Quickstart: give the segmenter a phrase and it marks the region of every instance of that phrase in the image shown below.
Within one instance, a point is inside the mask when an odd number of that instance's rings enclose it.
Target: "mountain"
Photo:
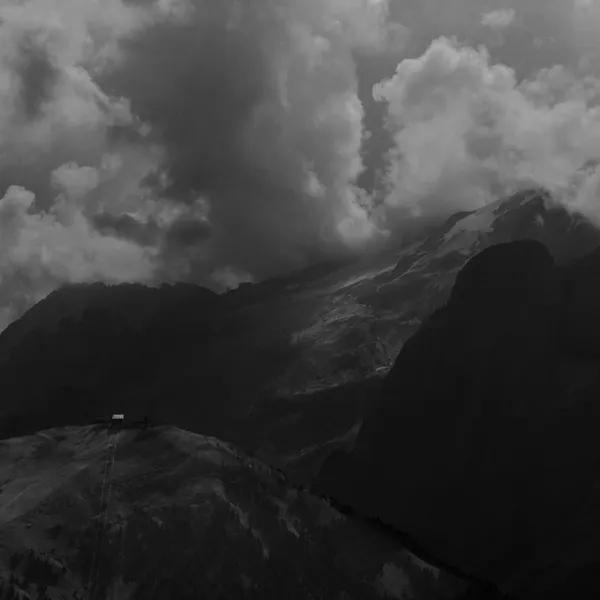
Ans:
[[[48,429],[35,435],[5,440],[0,445],[0,598],[61,599],[209,599],[249,598],[360,600],[394,598],[423,600],[454,599],[474,589],[474,584],[419,559],[392,535],[363,520],[342,514],[325,501],[289,484],[283,475],[227,443],[169,426],[158,426],[145,430],[125,429],[109,431],[97,426]]]
[[[594,225],[554,204],[549,195],[538,189],[519,193],[473,212],[455,214],[442,225],[400,247],[391,245],[378,254],[351,261],[333,261],[256,285],[248,284],[221,296],[188,284],[150,288],[139,285],[71,285],[55,291],[0,334],[0,438],[68,424],[83,424],[113,411],[138,416],[149,414],[178,426],[238,443],[274,463],[296,471],[303,480],[315,473],[328,450],[351,444],[367,406],[402,348],[429,315],[446,302],[458,272],[468,259],[490,245],[521,239],[535,239],[546,245],[559,264],[566,264],[600,246],[600,235]]]
[[[597,517],[595,512],[597,353],[600,322],[597,312],[600,233],[591,223],[559,206],[540,190],[522,192],[476,211],[457,214],[410,243],[353,261],[333,262],[219,296],[195,286],[66,286],[50,295],[0,334],[0,477],[0,553],[0,598],[37,594],[36,577],[48,597],[73,597],[94,565],[101,565],[96,591],[98,597],[266,597],[337,598],[400,597],[403,589],[413,598],[483,598],[475,580],[497,585],[517,598],[586,598],[581,589],[595,582]],[[117,411],[134,420],[145,415],[171,424],[144,432],[123,431],[106,466],[107,436],[88,423]],[[114,500],[99,529],[104,473],[108,476]],[[336,509],[301,488],[312,483],[314,492],[330,497]],[[429,564],[422,571],[408,546]],[[94,559],[95,534],[103,545]],[[323,526],[324,510],[336,525]]]
[[[559,263],[545,244],[531,240],[497,244],[480,252],[462,267],[446,304],[435,311],[404,346],[377,396],[372,400],[351,452],[335,452],[325,460],[313,489],[350,503],[360,512],[378,518],[413,535],[434,555],[470,573],[495,582],[507,593],[527,600],[590,599],[600,596],[599,568],[600,544],[600,447],[598,443],[600,416],[600,249],[574,261]]]

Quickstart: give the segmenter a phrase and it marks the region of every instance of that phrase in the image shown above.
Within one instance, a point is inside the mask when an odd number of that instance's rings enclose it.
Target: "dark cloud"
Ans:
[[[166,233],[165,239],[165,243],[176,250],[183,249],[196,246],[209,238],[212,231],[211,225],[206,222],[198,220],[188,217],[184,217],[174,222],[169,228]]]
[[[19,79],[19,101],[23,108],[26,119],[35,119],[39,117],[45,103],[52,99],[53,89],[59,77],[59,70],[53,65],[49,56],[43,48],[36,44],[32,37],[26,37],[21,41],[18,53],[18,60],[15,69],[15,73]]]
[[[161,235],[161,228],[152,220],[146,223],[142,223],[131,216],[127,214],[115,215],[105,212],[95,214],[91,218],[91,225],[98,231],[104,235],[120,238],[134,242],[142,246],[154,246],[159,242]]]
[[[227,32],[224,23],[201,20],[199,12],[193,21],[180,25],[160,23],[122,44],[123,58],[116,69],[100,78],[99,84],[130,100],[133,113],[152,125],[155,136],[167,150],[168,156],[164,168],[172,182],[164,193],[183,199],[192,188],[202,192],[212,189],[223,179],[236,177],[241,130],[265,92],[267,76],[264,58],[259,47],[238,32]]]
[[[153,173],[145,182],[158,194],[190,205],[201,195],[210,203],[211,243],[193,256],[200,279],[207,267],[235,265],[260,278],[303,265],[318,247],[325,256],[346,243],[345,237],[370,237],[372,228],[358,202],[353,184],[361,172],[362,108],[359,101],[351,41],[331,34],[328,23],[318,22],[338,6],[290,1],[279,3],[264,0],[251,10],[229,0],[216,6],[197,1],[184,23],[158,23],[121,44],[121,59],[98,79],[102,88],[129,99],[132,112],[152,126],[150,138],[166,150],[161,174]],[[342,233],[336,228],[345,219],[361,223],[354,232]],[[360,24],[352,22],[352,34],[360,37]],[[368,10],[364,1],[351,9],[357,12]],[[208,236],[202,234],[197,241],[201,245]]]

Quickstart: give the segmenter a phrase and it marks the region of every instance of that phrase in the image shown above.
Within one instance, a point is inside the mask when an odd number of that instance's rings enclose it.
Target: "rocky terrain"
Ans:
[[[325,501],[289,484],[283,475],[222,441],[166,426],[142,430],[109,431],[91,426],[44,430],[35,435],[5,440],[0,446],[0,598],[60,599],[65,598],[122,599],[275,598],[367,600],[384,598],[440,600],[458,597],[474,586],[437,567],[423,562],[394,538],[366,522],[340,513]]]

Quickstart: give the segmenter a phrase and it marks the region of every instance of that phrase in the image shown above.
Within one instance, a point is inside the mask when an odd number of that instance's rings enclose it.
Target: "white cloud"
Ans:
[[[99,281],[115,283],[130,281],[150,281],[154,269],[152,252],[143,249],[133,243],[100,234],[92,230],[86,218],[76,208],[71,211],[68,219],[61,219],[61,215],[50,213],[31,213],[34,195],[26,189],[12,186],[0,201],[0,304],[3,316],[0,327],[5,326],[18,312],[31,303],[39,300],[62,283],[77,283]]]
[[[74,162],[70,162],[63,165],[53,171],[51,175],[51,183],[53,187],[62,192],[67,196],[78,199],[83,197],[98,186],[100,180],[98,171],[95,167],[85,166],[81,167]]]
[[[518,83],[514,71],[503,64],[491,64],[489,54],[484,48],[476,49],[459,45],[455,40],[439,37],[420,58],[405,60],[400,64],[394,77],[375,88],[376,97],[388,103],[388,113],[395,143],[389,158],[388,179],[390,191],[386,201],[390,212],[397,210],[424,216],[445,216],[457,210],[477,208],[512,190],[533,185],[543,185],[561,196],[572,184],[573,173],[587,161],[600,159],[600,81],[590,77],[581,81],[561,66],[542,71],[533,79]],[[589,212],[596,211],[597,202],[590,199],[584,209]]]
[[[515,9],[501,9],[483,14],[481,18],[481,24],[492,29],[497,30],[504,29],[509,26],[515,21]]]

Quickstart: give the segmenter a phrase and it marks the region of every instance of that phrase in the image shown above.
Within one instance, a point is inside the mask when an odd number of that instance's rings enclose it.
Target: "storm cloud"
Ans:
[[[306,264],[310,257],[360,248],[380,234],[366,213],[367,194],[354,184],[362,170],[363,108],[359,99],[353,52],[385,53],[402,45],[401,26],[390,25],[385,0],[285,0],[261,0],[252,6],[232,0],[220,2],[164,0],[149,2],[46,0],[25,0],[0,7],[0,125],[3,131],[0,161],[3,225],[0,300],[7,320],[26,305],[65,281],[154,281],[182,278],[220,287],[225,272],[258,279]],[[15,283],[17,276],[31,287],[26,293]]]
[[[153,194],[174,200],[191,211],[200,203],[205,221],[195,243],[181,244],[180,251],[190,248],[191,271],[197,276],[216,267],[236,267],[260,279],[306,264],[307,256],[319,248],[324,254],[362,246],[378,234],[363,207],[367,195],[354,184],[363,169],[361,150],[364,137],[363,108],[357,93],[357,77],[352,50],[384,51],[390,40],[398,39],[386,25],[386,3],[369,1],[340,2],[264,0],[250,9],[240,2],[195,3],[184,23],[158,23],[121,45],[121,61],[99,79],[103,87],[130,100],[132,111],[153,128],[148,138],[165,150],[165,159],[156,167],[162,177],[153,177]],[[172,223],[190,241],[191,227]]]

